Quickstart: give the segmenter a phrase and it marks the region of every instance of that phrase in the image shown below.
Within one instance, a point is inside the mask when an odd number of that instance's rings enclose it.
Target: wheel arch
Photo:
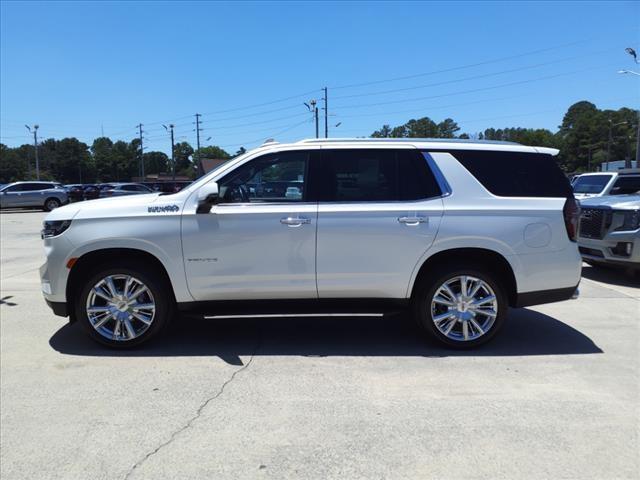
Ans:
[[[517,297],[517,284],[515,275],[512,267],[508,260],[501,254],[493,250],[482,248],[453,248],[440,251],[429,257],[422,263],[409,290],[412,298],[417,286],[428,276],[430,272],[449,262],[464,262],[478,266],[478,265],[497,275],[502,284],[504,285],[509,305],[514,307]]]
[[[97,265],[105,264],[107,265],[122,261],[141,262],[146,266],[154,269],[168,287],[171,300],[175,303],[175,293],[173,284],[166,268],[162,262],[154,255],[146,251],[133,248],[104,248],[91,251],[83,254],[75,260],[70,270],[66,286],[66,301],[71,321],[75,321],[73,301],[75,297],[82,285],[83,278]]]

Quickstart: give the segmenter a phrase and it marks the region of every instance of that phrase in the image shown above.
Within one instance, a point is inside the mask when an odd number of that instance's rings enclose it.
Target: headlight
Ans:
[[[58,221],[45,221],[43,225],[44,227],[41,233],[41,239],[49,238],[57,236],[61,234],[68,229],[71,224],[71,220],[62,220]]]
[[[615,211],[614,214],[618,219],[622,219],[622,224],[615,229],[617,231],[630,231],[638,229],[640,226],[640,210],[631,210],[627,211]]]

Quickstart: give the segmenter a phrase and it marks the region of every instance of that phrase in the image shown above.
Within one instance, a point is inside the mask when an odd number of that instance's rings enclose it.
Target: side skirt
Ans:
[[[293,299],[271,300],[234,300],[195,302],[183,302],[177,304],[178,310],[184,313],[200,314],[208,316],[255,315],[272,315],[319,314],[360,314],[367,313],[374,314],[398,312],[406,309],[409,305],[409,299],[378,299],[374,298],[366,299]]]

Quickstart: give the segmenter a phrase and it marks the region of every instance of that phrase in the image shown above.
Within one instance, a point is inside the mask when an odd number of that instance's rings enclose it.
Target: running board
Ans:
[[[206,318],[235,317],[241,316],[264,317],[270,316],[279,317],[287,316],[298,317],[303,315],[322,316],[344,316],[348,315],[371,316],[398,312],[407,309],[409,302],[405,299],[284,299],[282,300],[253,300],[193,302],[178,303],[178,310],[185,313],[192,313],[203,314]]]

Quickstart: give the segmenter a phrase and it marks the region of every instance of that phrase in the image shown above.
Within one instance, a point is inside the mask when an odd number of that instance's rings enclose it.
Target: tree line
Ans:
[[[90,146],[72,137],[60,139],[46,139],[38,144],[38,153],[40,176],[41,180],[53,180],[68,184],[127,181],[141,174],[140,149],[140,142],[138,138],[129,142],[123,141],[113,141],[107,137],[96,138]],[[35,165],[35,149],[33,144],[25,144],[13,149],[0,143],[0,183],[36,178]],[[197,159],[202,158],[228,159],[233,156],[218,146],[203,147],[196,151],[188,142],[175,143],[174,154],[176,175],[194,178],[199,174]],[[154,174],[172,174],[171,158],[162,151],[150,151],[143,154],[144,168],[145,175]],[[236,154],[245,152],[242,147]]]
[[[488,128],[475,134],[463,133],[459,134],[460,128],[454,120],[449,118],[437,123],[427,117],[410,120],[402,125],[394,127],[385,125],[370,135],[375,138],[453,138],[508,141],[516,142],[525,145],[559,148],[558,162],[565,172],[582,172],[596,170],[596,166],[610,158],[611,161],[635,158],[637,129],[639,119],[637,110],[624,107],[617,110],[600,110],[592,102],[582,101],[572,105],[564,115],[562,123],[556,132],[545,129],[536,129],[515,127],[502,129]]]
[[[638,111],[625,107],[618,110],[601,110],[588,101],[581,101],[569,107],[557,131],[515,127],[497,129],[491,127],[476,133],[460,133],[460,127],[451,117],[437,123],[428,117],[408,120],[405,124],[393,127],[385,125],[370,135],[375,138],[466,138],[508,141],[529,145],[558,148],[560,152],[558,159],[560,165],[566,172],[582,172],[592,170],[607,159],[616,160],[635,158]],[[114,141],[106,137],[95,138],[91,147],[75,138],[47,139],[39,144],[38,150],[41,179],[49,179],[67,183],[81,183],[127,181],[140,174],[140,147],[139,138],[131,141]],[[35,146],[27,144],[13,148],[0,143],[0,183],[35,178]],[[193,178],[199,174],[197,158],[229,159],[233,156],[220,147],[206,146],[197,151],[187,142],[180,142],[175,145],[174,152],[176,174]],[[171,173],[171,159],[164,153],[157,150],[143,153],[144,169],[146,174]],[[242,147],[235,155],[245,152]]]

